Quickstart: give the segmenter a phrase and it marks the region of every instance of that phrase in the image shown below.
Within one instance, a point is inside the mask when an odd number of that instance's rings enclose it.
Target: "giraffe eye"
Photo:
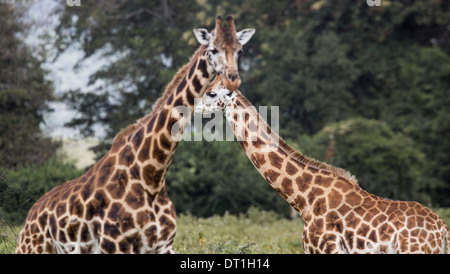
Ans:
[[[217,94],[215,92],[211,92],[207,94],[209,97],[214,98]]]
[[[213,54],[217,54],[218,52],[219,51],[215,48],[214,48],[209,51]]]
[[[229,91],[227,94],[228,98],[229,97],[232,95],[232,91]]]

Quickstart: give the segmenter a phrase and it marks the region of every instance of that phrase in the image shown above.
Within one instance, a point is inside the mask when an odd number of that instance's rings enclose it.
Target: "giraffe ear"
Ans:
[[[242,30],[237,33],[236,32],[236,36],[238,40],[241,44],[242,45],[246,44],[248,42],[255,32],[255,29],[246,29]]]
[[[198,28],[193,30],[195,36],[199,43],[203,45],[208,45],[211,40],[212,40],[212,36],[206,29],[202,28]]]

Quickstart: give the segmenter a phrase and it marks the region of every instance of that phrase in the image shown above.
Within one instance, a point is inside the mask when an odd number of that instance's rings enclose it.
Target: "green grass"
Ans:
[[[301,218],[293,220],[278,217],[274,212],[260,211],[252,207],[246,214],[234,215],[214,216],[207,218],[200,218],[187,214],[179,214],[177,222],[177,234],[174,241],[174,248],[177,253],[184,254],[242,254],[246,253],[257,254],[294,254],[303,253],[302,244],[302,238],[303,222]],[[0,254],[10,253],[14,253],[16,236],[20,232],[20,227],[1,226],[0,222]],[[435,212],[441,216],[448,225],[450,225],[450,208],[445,209],[436,209]]]
[[[302,244],[302,237],[303,221],[299,218],[295,220],[280,218],[273,212],[260,211],[256,209],[252,208],[246,214],[217,216],[206,218],[198,218],[191,215],[180,215],[177,221],[177,234],[174,241],[174,248],[177,253],[186,254],[203,254],[207,253],[211,254],[226,253],[238,254],[253,253],[271,253],[288,254],[303,253]]]
[[[17,226],[17,227],[10,226],[6,224],[0,220],[0,254],[11,254],[15,252],[16,240],[18,234],[19,234],[21,227]]]

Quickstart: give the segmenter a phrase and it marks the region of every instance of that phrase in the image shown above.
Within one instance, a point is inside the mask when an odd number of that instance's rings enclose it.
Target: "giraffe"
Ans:
[[[195,29],[194,34],[201,45],[191,58],[190,62],[179,70],[160,98],[156,102],[150,113],[117,134],[110,150],[82,176],[54,188],[42,196],[31,208],[21,231],[16,248],[16,253],[174,253],[172,246],[176,231],[176,213],[173,205],[166,192],[165,175],[174,155],[178,143],[171,135],[171,127],[183,119],[188,120],[174,109],[184,106],[188,108],[187,119],[191,115],[194,105],[194,98],[201,97],[216,73],[223,74],[228,88],[235,89],[241,84],[237,69],[237,53],[254,33],[254,29],[245,29],[239,32],[235,31],[234,22],[232,16],[227,16],[228,27],[222,27],[222,19],[220,15],[216,19],[215,29],[210,33],[205,29]],[[178,131],[183,130],[183,124]]]
[[[254,166],[263,177],[299,214],[305,222],[303,233],[303,245],[305,253],[443,253],[446,245],[449,253],[449,230],[444,221],[430,209],[416,202],[387,200],[369,193],[361,188],[354,176],[344,170],[309,158],[291,147],[278,134],[274,133],[252,105],[238,90],[231,92],[220,81],[218,76],[200,101],[196,103],[195,111],[202,113],[225,110],[225,116],[244,151]]]

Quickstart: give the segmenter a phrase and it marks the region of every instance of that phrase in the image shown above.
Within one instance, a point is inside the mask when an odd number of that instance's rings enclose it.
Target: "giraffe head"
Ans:
[[[236,92],[230,90],[226,88],[222,82],[222,76],[218,74],[213,83],[211,83],[207,90],[201,99],[196,102],[195,108],[195,112],[205,114],[207,114],[219,111],[224,111],[226,107],[231,106],[234,102],[236,96]]]
[[[239,52],[242,48],[243,45],[247,43],[255,32],[255,29],[246,29],[236,32],[235,26],[232,16],[228,15],[226,19],[228,25],[225,29],[222,25],[222,19],[220,15],[217,15],[215,29],[210,33],[204,28],[194,29],[194,33],[196,38],[200,44],[207,45],[209,60],[217,73],[224,75],[223,80],[224,85],[230,90],[233,91],[239,88],[241,81],[238,71],[237,61]]]

